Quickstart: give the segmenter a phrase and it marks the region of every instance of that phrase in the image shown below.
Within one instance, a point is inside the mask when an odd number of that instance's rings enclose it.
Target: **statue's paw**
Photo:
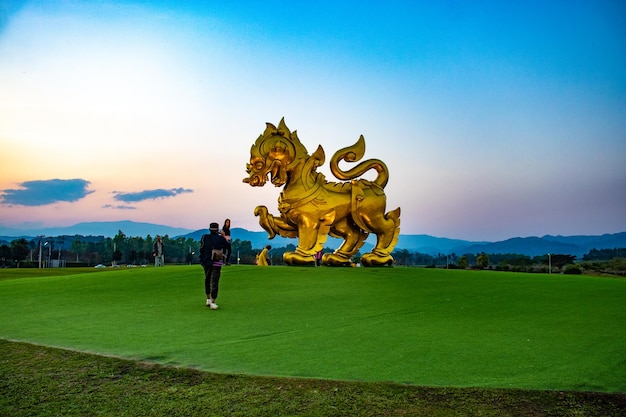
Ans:
[[[328,266],[351,266],[351,262],[350,259],[333,253],[325,253],[322,258],[322,264]]]
[[[284,262],[288,265],[310,265],[315,266],[315,259],[313,255],[304,255],[294,252],[285,252],[283,256]]]
[[[391,266],[394,260],[391,255],[386,255],[384,256],[373,253],[367,253],[362,256],[361,260],[361,264],[365,267]]]
[[[259,223],[262,228],[267,231],[269,239],[273,239],[276,235],[276,231],[274,229],[273,225],[272,216],[268,212],[267,206],[257,206],[254,211],[255,216],[259,217]]]
[[[257,206],[254,210],[254,215],[257,216],[263,215],[263,217],[266,217],[268,213],[268,210],[266,206]]]

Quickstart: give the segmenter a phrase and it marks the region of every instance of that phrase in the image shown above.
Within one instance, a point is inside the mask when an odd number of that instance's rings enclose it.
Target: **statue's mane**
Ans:
[[[307,150],[298,138],[297,131],[291,132],[285,123],[283,117],[277,127],[270,123],[266,123],[266,130],[260,135],[251,149],[251,155],[254,157],[265,158],[269,155],[280,156],[286,163],[286,168],[291,168],[294,164],[298,163],[300,158],[309,158]]]

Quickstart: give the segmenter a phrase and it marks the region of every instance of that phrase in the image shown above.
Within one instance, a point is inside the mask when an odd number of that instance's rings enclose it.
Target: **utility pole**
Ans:
[[[551,255],[550,253],[548,254],[549,260],[549,275],[551,275],[551,269],[552,271],[551,264]]]
[[[39,241],[39,249],[38,262],[38,266],[40,270],[42,267],[42,240],[44,237],[44,235],[41,235]]]

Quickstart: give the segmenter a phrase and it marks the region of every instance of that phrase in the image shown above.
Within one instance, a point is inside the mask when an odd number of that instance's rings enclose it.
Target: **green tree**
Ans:
[[[609,260],[615,258],[626,258],[626,248],[615,248],[611,249],[600,249],[602,250],[595,249],[591,249],[589,253],[583,256],[583,260],[587,261],[596,260]]]
[[[463,255],[458,259],[457,266],[462,269],[466,269],[469,265],[468,257],[465,255]]]
[[[11,249],[8,245],[4,244],[0,246],[0,263],[1,261],[3,266],[6,266],[7,261],[9,261],[10,262],[12,258],[12,254]]]
[[[486,253],[482,252],[481,254],[477,256],[476,261],[478,267],[482,269],[486,269],[489,265],[489,257]]]
[[[122,251],[118,249],[117,249],[113,251],[113,259],[117,265],[122,259]]]
[[[416,265],[430,265],[434,264],[434,259],[431,255],[418,252],[414,252],[414,260]]]
[[[128,253],[128,237],[124,234],[122,230],[118,230],[118,234],[113,238],[114,247],[113,254],[113,260],[117,262],[122,261],[123,255]]]
[[[71,248],[70,246],[70,251],[73,252],[76,257],[78,261],[79,257],[83,258],[85,253],[86,245],[83,244],[80,239],[76,238],[72,243]]]
[[[18,268],[20,262],[26,259],[30,251],[29,245],[27,240],[23,238],[15,240],[11,241],[11,254],[13,258],[16,262]]]
[[[543,265],[550,265],[554,268],[562,269],[565,265],[572,264],[576,261],[576,256],[572,255],[564,254],[552,254],[548,255],[544,255],[536,259]]]
[[[231,244],[232,249],[231,262],[236,264],[238,261],[242,264],[254,264],[255,256],[261,250],[255,251],[252,247],[251,241],[245,240],[235,239]]]
[[[408,266],[410,261],[411,255],[410,251],[406,249],[401,249],[396,251],[391,255],[394,257],[396,264]]]

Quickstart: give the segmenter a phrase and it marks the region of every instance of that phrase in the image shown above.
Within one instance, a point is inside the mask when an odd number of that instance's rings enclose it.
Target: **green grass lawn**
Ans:
[[[169,266],[162,268],[134,268],[52,276],[17,276],[15,270],[0,270],[0,338],[227,374],[263,375],[363,381],[389,381],[429,387],[484,387],[613,392],[626,392],[626,280],[596,277],[404,268],[322,268],[233,266],[224,268],[217,312],[205,308],[202,269],[198,266]],[[13,274],[10,279],[2,279],[5,274]]]

